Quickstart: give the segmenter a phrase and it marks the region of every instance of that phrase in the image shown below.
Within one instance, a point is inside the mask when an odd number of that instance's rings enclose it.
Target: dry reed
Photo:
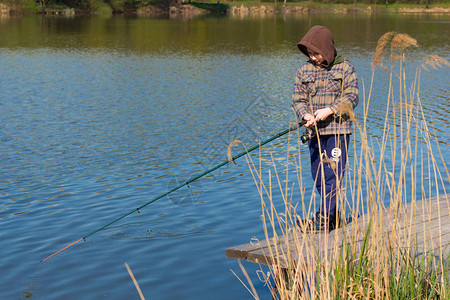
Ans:
[[[354,122],[356,131],[360,138],[353,145],[353,161],[349,161],[345,177],[337,193],[338,207],[344,218],[353,218],[352,222],[333,232],[314,235],[309,235],[299,230],[295,221],[299,217],[296,210],[301,209],[303,218],[316,210],[314,206],[315,193],[306,195],[302,179],[302,162],[299,151],[294,155],[287,150],[284,173],[279,172],[273,158],[273,170],[268,171],[268,177],[263,174],[261,158],[258,165],[246,156],[247,161],[261,200],[262,218],[267,246],[266,258],[270,266],[270,273],[263,278],[276,299],[450,299],[450,246],[442,244],[441,220],[450,217],[450,205],[448,201],[442,207],[438,205],[438,216],[430,215],[431,207],[437,205],[428,196],[432,194],[439,196],[439,187],[445,190],[449,175],[446,168],[446,180],[441,173],[442,165],[432,151],[432,143],[436,142],[427,123],[420,96],[420,69],[408,90],[404,66],[405,57],[404,50],[411,46],[418,46],[417,41],[407,35],[389,32],[380,38],[372,64],[373,71],[383,58],[383,52],[390,44],[391,54],[390,85],[382,138],[373,142],[367,134],[366,123],[371,93],[364,101],[365,109],[362,124],[351,110],[345,111]],[[392,74],[395,59],[394,50],[400,53],[398,84],[400,92],[398,97],[394,95]],[[277,181],[284,205],[282,213],[275,209],[272,179]],[[449,64],[439,56],[429,56],[420,63],[435,67]],[[297,182],[290,182],[289,170],[293,165],[297,174]],[[258,299],[255,289],[248,278],[253,298]],[[445,169],[445,161],[440,153],[440,157]],[[438,224],[432,230],[431,223]],[[330,160],[325,156],[322,161]],[[370,88],[372,92],[373,77]]]
[[[382,35],[378,41],[373,61],[372,62],[372,68],[375,69],[375,68],[384,58],[383,54],[386,47],[389,44],[393,37],[396,33],[394,32],[387,32],[383,36]]]
[[[127,263],[125,262],[124,264],[132,280],[139,295],[141,300],[145,300],[145,298],[133,273],[131,270],[131,269]]]
[[[234,162],[233,159],[232,153],[231,152],[234,145],[240,144],[244,146],[245,149],[245,147],[241,140],[234,140],[228,145],[227,152],[227,159],[229,163]]]

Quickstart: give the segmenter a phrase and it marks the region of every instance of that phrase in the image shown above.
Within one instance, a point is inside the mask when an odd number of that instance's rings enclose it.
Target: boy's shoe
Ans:
[[[341,222],[340,213],[341,212],[337,212],[337,216],[329,217],[321,215],[319,212],[316,212],[314,216],[310,219],[304,220],[297,219],[297,224],[302,232],[309,233],[329,232],[339,227]]]

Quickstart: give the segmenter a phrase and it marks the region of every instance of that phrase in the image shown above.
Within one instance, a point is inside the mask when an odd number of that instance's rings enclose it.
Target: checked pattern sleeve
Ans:
[[[309,61],[301,66],[296,75],[292,100],[293,98],[292,106],[298,117],[301,118],[308,113],[314,115],[314,112],[320,109],[328,107],[333,111],[333,115],[318,125],[320,134],[347,134],[351,133],[352,122],[348,117],[348,112],[356,107],[359,101],[358,82],[354,67],[347,61],[334,65],[329,69],[320,68]]]

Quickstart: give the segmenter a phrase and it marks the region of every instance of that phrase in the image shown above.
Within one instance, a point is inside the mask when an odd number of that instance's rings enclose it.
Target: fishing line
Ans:
[[[189,184],[212,172],[245,155],[278,138],[292,131],[294,131],[305,124],[306,124],[306,121],[301,121],[301,122],[281,132],[280,132],[266,140],[242,152],[206,171],[198,175],[175,187],[167,192],[162,194],[133,210],[125,214],[103,226],[91,232],[85,236],[63,248],[40,261],[41,263],[48,259],[72,246],[94,234],[102,230],[124,218],[129,215],[136,212],[140,213],[140,210],[150,204],[168,195],[185,186],[189,188]]]

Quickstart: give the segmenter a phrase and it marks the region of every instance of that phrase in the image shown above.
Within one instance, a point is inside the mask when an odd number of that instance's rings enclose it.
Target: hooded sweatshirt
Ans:
[[[308,49],[320,54],[325,60],[322,66],[326,68],[330,67],[334,63],[337,53],[336,49],[334,45],[334,39],[331,31],[327,28],[323,26],[318,25],[311,28],[301,40],[297,45],[300,51],[303,53],[309,58]]]
[[[326,120],[316,123],[320,134],[350,134],[352,122],[349,118],[348,111],[356,107],[359,101],[358,92],[358,83],[356,73],[354,68],[349,61],[337,56],[333,37],[331,31],[327,28],[323,26],[313,26],[297,45],[301,52],[309,58],[307,49],[321,54],[325,61],[319,66],[309,59],[299,69],[296,75],[293,96],[293,107],[299,118],[303,118],[306,113],[314,115],[317,110],[329,107],[334,112]]]

